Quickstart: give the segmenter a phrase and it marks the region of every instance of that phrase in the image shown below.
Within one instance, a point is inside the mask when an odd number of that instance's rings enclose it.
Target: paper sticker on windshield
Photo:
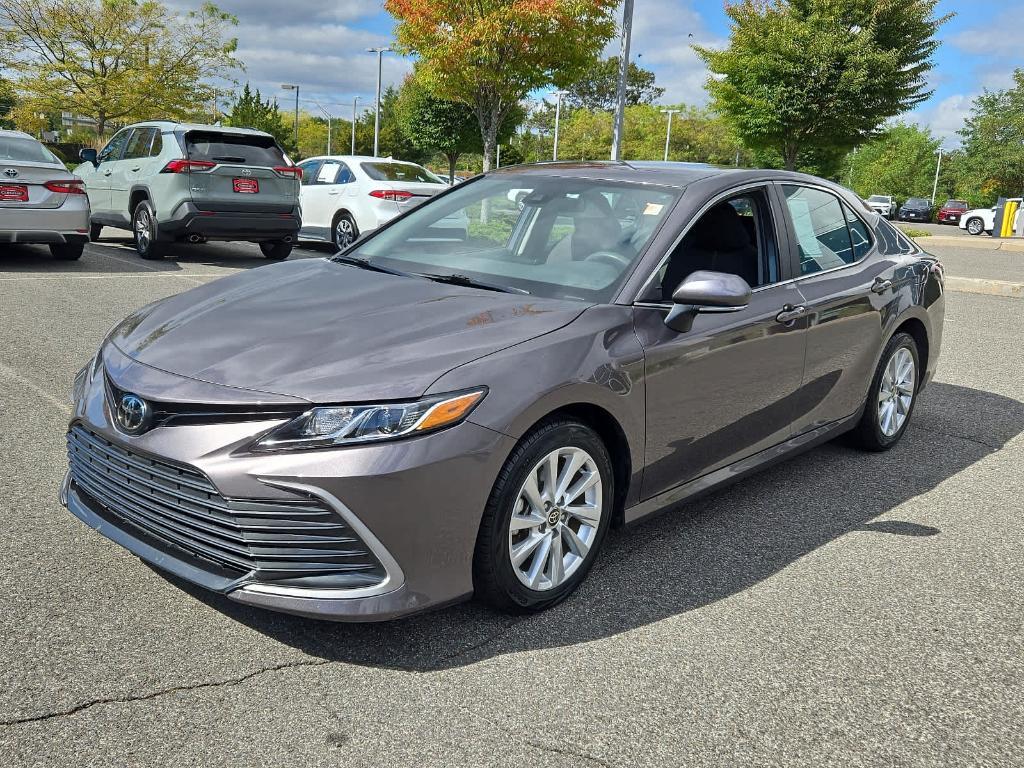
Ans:
[[[660,215],[664,207],[663,204],[652,203],[648,203],[643,211],[643,215],[648,216],[656,216]]]

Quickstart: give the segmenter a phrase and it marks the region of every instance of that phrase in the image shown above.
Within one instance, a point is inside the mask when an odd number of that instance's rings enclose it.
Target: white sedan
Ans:
[[[347,248],[362,234],[375,229],[439,193],[449,189],[449,185],[428,170],[416,164],[385,158],[362,156],[321,156],[299,163],[303,173],[300,201],[302,214],[302,227],[299,234],[300,240],[331,243],[339,249]],[[464,216],[441,219],[435,227],[439,232],[439,239],[466,239],[469,219]]]
[[[965,212],[961,217],[959,223],[959,228],[964,229],[971,235],[981,235],[987,233],[991,233],[994,228],[994,222],[996,207],[990,208],[976,209]],[[1022,202],[1022,198],[1010,198],[1007,202]],[[1014,230],[1016,230],[1017,221],[1015,217]],[[1020,210],[1018,209],[1017,215],[1019,218]]]

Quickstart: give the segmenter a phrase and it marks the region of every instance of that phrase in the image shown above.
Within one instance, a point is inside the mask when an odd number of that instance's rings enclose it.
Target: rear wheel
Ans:
[[[613,474],[609,454],[599,436],[587,426],[571,420],[554,420],[538,427],[520,442],[499,474],[484,514],[474,557],[474,583],[478,596],[500,610],[523,613],[541,611],[558,603],[574,591],[589,572],[609,527],[614,499]]]
[[[984,233],[984,223],[980,218],[972,217],[967,222],[965,227],[967,232],[972,235],[977,236]]]
[[[156,260],[163,257],[163,244],[159,242],[158,226],[154,209],[148,200],[143,200],[135,208],[132,218],[132,229],[135,247],[138,254],[141,258],[148,260]]]
[[[99,239],[103,229],[103,225],[98,223],[91,223],[90,228],[90,240],[93,242],[97,242]]]
[[[919,354],[916,341],[908,333],[898,333],[890,341],[884,350],[872,381],[863,415],[852,434],[855,444],[866,450],[879,452],[889,450],[900,440],[909,424],[915,404],[920,381]]]
[[[78,260],[82,255],[85,247],[84,243],[66,243],[64,244],[51,244],[49,248],[53,257],[58,260]]]
[[[264,242],[259,244],[264,257],[270,260],[282,260],[287,259],[291,252],[293,247],[290,242],[278,241]]]
[[[343,250],[355,242],[359,235],[358,227],[351,215],[345,212],[341,212],[336,216],[332,230],[332,235],[334,244],[339,250]]]

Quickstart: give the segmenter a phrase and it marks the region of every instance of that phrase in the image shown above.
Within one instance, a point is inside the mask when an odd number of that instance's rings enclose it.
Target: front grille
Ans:
[[[77,424],[68,433],[69,464],[73,483],[119,527],[136,530],[172,548],[238,575],[256,571],[260,579],[321,584],[325,578],[344,587],[367,586],[380,583],[386,575],[378,560],[342,518],[316,498],[296,496],[295,500],[235,500],[222,497],[207,477],[196,469],[133,452]]]

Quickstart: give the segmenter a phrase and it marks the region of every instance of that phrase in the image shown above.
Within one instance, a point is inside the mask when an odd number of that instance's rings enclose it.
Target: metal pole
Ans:
[[[501,164],[501,149],[499,143],[496,148],[496,168],[500,170]]]
[[[357,109],[357,105],[359,98],[357,95],[353,100],[352,126],[351,137],[351,155],[356,155],[356,131]]]
[[[376,107],[374,137],[374,146],[373,157],[379,156],[379,142],[381,102],[382,60],[383,53],[391,51],[390,47],[382,47],[380,48],[368,48],[367,52],[376,52],[378,57],[378,74],[376,92]]]
[[[612,160],[617,161],[621,159],[628,71],[634,0],[624,0],[623,7],[623,17],[620,44],[620,55],[616,107],[611,155]]]
[[[329,113],[327,116],[328,122],[327,152],[328,156],[332,154],[332,118]]]
[[[300,86],[296,84],[295,90],[296,94],[295,101],[295,112],[294,125],[296,148],[296,152],[299,153],[299,102]]]
[[[669,159],[670,146],[673,118],[674,114],[681,110],[675,109],[663,109],[662,112],[668,115],[668,119],[667,130],[664,153],[664,161],[668,163]]]
[[[943,151],[941,145],[938,149],[938,158],[931,201],[932,206],[934,206],[937,193],[937,187],[940,173]]]
[[[560,125],[560,114],[562,98],[565,92],[563,91],[555,91],[556,99],[556,111],[554,131],[553,161],[558,161],[558,149]]]

